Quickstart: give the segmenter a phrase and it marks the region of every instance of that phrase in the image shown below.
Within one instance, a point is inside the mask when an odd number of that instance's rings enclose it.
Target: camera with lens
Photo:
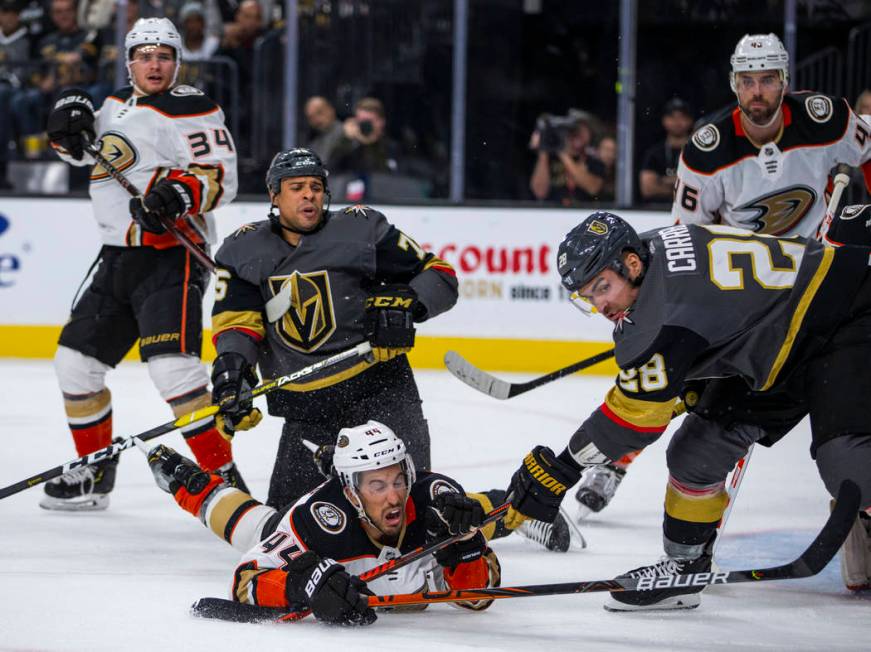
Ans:
[[[554,154],[561,152],[565,149],[567,138],[578,127],[578,117],[570,114],[566,116],[556,116],[549,114],[544,114],[537,119],[536,128],[539,134],[539,143],[538,147],[539,151]]]
[[[358,127],[361,134],[366,137],[370,136],[374,130],[374,123],[370,120],[360,120],[358,123]]]

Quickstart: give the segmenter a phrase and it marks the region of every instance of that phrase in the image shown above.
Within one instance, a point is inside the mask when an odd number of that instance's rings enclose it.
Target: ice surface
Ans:
[[[331,629],[310,621],[284,625],[244,625],[194,619],[187,611],[199,596],[225,596],[238,555],[156,488],[140,451],[125,451],[109,511],[89,515],[47,512],[37,507],[41,487],[28,490],[0,502],[0,650],[304,650],[450,650],[477,649],[569,650],[870,649],[871,596],[853,596],[842,586],[836,561],[815,579],[715,588],[706,591],[700,608],[684,612],[613,615],[602,610],[603,593],[499,601],[480,615],[437,604],[421,614],[383,614],[374,626],[361,630]],[[455,477],[471,490],[504,487],[523,454],[536,442],[562,448],[579,422],[601,401],[608,379],[572,376],[503,403],[478,393],[443,372],[417,372],[432,435],[434,468]],[[502,564],[504,585],[607,578],[659,558],[667,435],[637,459],[610,507],[581,526],[590,547],[565,554],[550,553],[516,537],[494,543]],[[826,519],[829,500],[808,453],[809,431],[805,423],[773,449],[757,448],[718,554],[720,567],[730,569],[779,564],[799,555]],[[0,361],[0,487],[75,457],[50,363]],[[171,419],[141,364],[124,364],[110,374],[116,434],[131,435]],[[269,417],[256,430],[238,435],[235,447],[240,468],[256,497],[264,497],[282,423]],[[179,434],[159,440],[185,451]]]

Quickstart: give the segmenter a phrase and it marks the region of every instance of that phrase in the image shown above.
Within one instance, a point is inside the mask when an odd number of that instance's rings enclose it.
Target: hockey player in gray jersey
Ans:
[[[512,478],[513,510],[506,519],[510,525],[525,516],[551,521],[567,488],[577,481],[583,468],[608,462],[655,442],[667,426],[686,382],[710,378],[736,378],[763,400],[754,400],[753,414],[737,416],[743,423],[758,426],[729,430],[724,420],[735,416],[689,414],[673,437],[667,455],[670,476],[665,498],[664,543],[667,559],[629,574],[666,575],[702,571],[710,567],[710,545],[726,505],[725,477],[757,437],[769,446],[809,412],[813,437],[811,450],[826,488],[834,495],[842,480],[849,479],[861,487],[863,508],[871,507],[871,407],[866,399],[871,387],[871,375],[866,362],[871,351],[871,279],[868,270],[870,248],[855,246],[836,249],[798,237],[781,239],[723,226],[677,225],[639,236],[623,219],[608,213],[594,213],[569,233],[558,250],[558,266],[562,282],[580,308],[594,308],[615,324],[614,336],[619,375],[601,406],[584,422],[558,456],[544,446],[535,447]],[[609,607],[615,610],[685,608],[699,605],[698,587],[613,594]]]
[[[374,359],[352,360],[306,382],[285,387],[268,395],[269,413],[286,419],[270,484],[268,504],[277,508],[291,503],[319,483],[320,476],[301,440],[305,437],[319,445],[330,444],[336,430],[374,418],[401,433],[418,469],[430,468],[430,439],[414,377],[405,354],[414,345],[415,323],[430,319],[451,308],[458,298],[457,283],[453,267],[423,249],[371,207],[354,206],[341,211],[329,211],[328,172],[317,155],[303,147],[277,153],[267,172],[266,183],[272,205],[268,220],[246,225],[227,238],[215,257],[219,268],[213,317],[214,340],[219,355],[213,366],[213,399],[244,429],[252,412],[251,404],[239,404],[240,390],[257,381],[252,368],[257,364],[263,377],[275,377],[306,366],[367,340],[374,346]]]
[[[47,131],[52,145],[63,160],[78,166],[91,166],[90,193],[102,243],[92,280],[72,309],[71,317],[61,332],[55,366],[70,428],[79,456],[109,446],[112,438],[112,398],[104,379],[139,339],[139,352],[157,389],[177,417],[210,404],[207,372],[200,359],[202,334],[202,299],[209,275],[161,224],[161,217],[171,219],[179,230],[201,246],[207,242],[212,210],[233,200],[237,187],[235,147],[220,107],[194,87],[175,85],[182,50],[181,37],[167,18],[138,20],[125,38],[124,51],[131,84],[112,93],[97,112],[86,92],[68,88],[60,96],[48,118]],[[117,457],[74,470],[46,484],[42,506],[48,509],[75,510],[105,509],[114,484]],[[238,484],[242,482],[232,458],[231,447],[219,432],[220,425],[212,419],[181,429],[199,463]],[[99,145],[102,154],[145,194],[131,202],[130,196],[86,150],[90,144]]]

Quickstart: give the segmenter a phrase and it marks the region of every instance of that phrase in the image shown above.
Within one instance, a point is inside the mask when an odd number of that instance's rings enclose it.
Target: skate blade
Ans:
[[[681,610],[692,609],[698,607],[702,601],[699,593],[668,597],[654,604],[644,605],[635,605],[623,603],[611,598],[610,598],[602,605],[606,611],[615,612],[656,611]]]
[[[92,495],[80,497],[72,499],[59,499],[45,495],[39,503],[41,508],[51,511],[65,511],[69,512],[92,511],[102,511],[107,509],[109,505],[109,494],[92,494]]]
[[[561,505],[560,507],[560,512],[567,524],[570,532],[570,544],[569,549],[587,549],[587,543],[580,529],[575,521]]]

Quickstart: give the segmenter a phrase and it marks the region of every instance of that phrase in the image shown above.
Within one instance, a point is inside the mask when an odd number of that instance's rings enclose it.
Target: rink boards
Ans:
[[[491,370],[545,372],[609,348],[611,325],[600,317],[586,318],[567,302],[555,268],[556,250],[564,234],[589,214],[589,210],[426,207],[382,207],[386,217],[425,248],[453,265],[458,274],[460,298],[456,308],[418,327],[418,341],[411,358],[418,368],[441,368],[444,351],[456,349],[477,365]],[[101,244],[87,199],[1,199],[0,204],[0,357],[48,358],[53,355],[61,326],[67,318],[73,298]],[[243,224],[266,218],[267,203],[236,202],[215,214],[219,241]],[[667,212],[620,211],[640,231],[670,224]],[[214,354],[208,333],[204,340],[204,357],[209,360]],[[206,329],[213,299],[211,286],[205,300]],[[614,373],[612,364],[602,364],[592,369],[593,373]]]

